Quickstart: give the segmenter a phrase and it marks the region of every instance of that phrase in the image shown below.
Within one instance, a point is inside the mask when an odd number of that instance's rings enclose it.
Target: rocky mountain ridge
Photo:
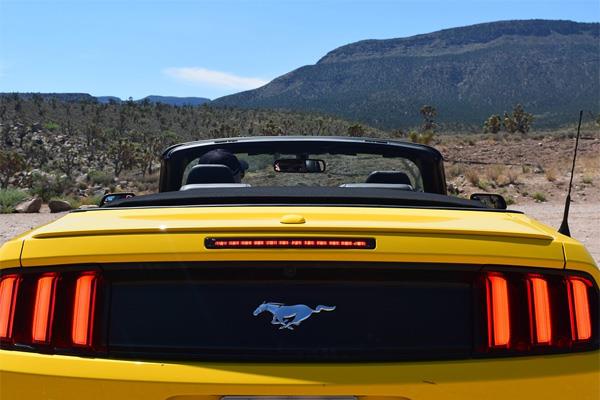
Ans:
[[[277,78],[260,88],[216,99],[211,104],[250,108],[276,108],[327,113],[386,129],[405,128],[418,124],[418,109],[426,103],[437,107],[439,121],[446,124],[469,123],[480,125],[492,114],[501,114],[519,103],[535,114],[538,126],[552,127],[572,122],[580,109],[600,112],[600,24],[565,21],[529,20],[524,21],[502,21],[445,30],[406,38],[362,41],[343,46],[328,53],[314,65],[305,66]]]

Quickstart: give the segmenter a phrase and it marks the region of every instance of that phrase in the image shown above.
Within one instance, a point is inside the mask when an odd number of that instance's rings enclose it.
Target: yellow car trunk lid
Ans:
[[[521,214],[506,212],[404,208],[332,207],[237,207],[196,207],[121,209],[100,209],[72,213],[27,235],[22,254],[23,266],[97,262],[244,260],[305,260],[427,262],[502,264],[563,268],[564,262],[561,242],[556,240],[560,235],[551,229]],[[308,236],[371,237],[376,239],[377,244],[374,250],[320,249],[206,249],[203,242],[206,237],[234,236]]]

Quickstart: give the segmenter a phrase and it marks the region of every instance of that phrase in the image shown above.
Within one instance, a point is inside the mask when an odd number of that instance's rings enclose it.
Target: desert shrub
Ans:
[[[46,129],[52,132],[60,128],[60,126],[59,124],[55,122],[50,121],[48,122],[47,122],[42,126]]]
[[[523,165],[522,168],[522,172],[525,173],[529,173],[531,172],[531,168],[529,166],[525,165]]]
[[[492,165],[487,168],[486,173],[487,177],[493,182],[497,184],[499,183],[499,179],[502,174],[504,173],[505,169],[505,167],[501,165]]]
[[[432,142],[435,136],[435,132],[433,131],[427,131],[420,133],[414,131],[410,131],[412,132],[409,132],[408,137],[411,142],[416,143],[428,145]]]
[[[509,169],[506,174],[507,179],[509,184],[517,184],[518,182],[519,175],[518,172],[513,169]]]
[[[11,151],[0,150],[0,188],[7,188],[11,177],[18,172],[24,169],[25,165],[25,160],[21,154]]]
[[[65,176],[50,175],[34,174],[32,177],[32,183],[30,191],[33,195],[40,197],[45,202],[46,202],[53,198],[62,196],[63,195],[74,186],[73,181],[69,178]]]
[[[546,178],[549,182],[553,182],[556,181],[558,173],[556,169],[555,168],[551,168],[547,170],[546,169],[545,174]]]
[[[478,172],[474,169],[470,169],[466,170],[464,175],[468,182],[469,182],[474,186],[478,186],[480,179]]]
[[[87,197],[82,197],[78,199],[81,206],[82,205],[99,205],[101,200],[103,196],[91,196]]]
[[[477,184],[477,187],[485,191],[488,191],[492,183],[485,179],[480,179]]]
[[[10,188],[12,189],[0,189],[0,213],[10,213],[14,212],[16,205],[23,201],[29,197],[27,193],[21,190]]]
[[[593,182],[593,177],[590,175],[584,175],[582,178],[583,183],[586,184],[591,185]]]
[[[87,178],[91,184],[96,185],[106,186],[110,185],[113,181],[113,174],[102,171],[92,170],[87,173]]]
[[[347,131],[347,135],[353,137],[360,137],[365,135],[365,128],[360,124],[355,124],[348,127]]]
[[[546,195],[540,192],[537,192],[533,194],[533,199],[537,202],[545,202],[546,200]]]
[[[454,178],[458,176],[463,175],[465,172],[465,166],[462,164],[452,164],[448,169],[448,175],[450,178]]]
[[[423,144],[427,145],[431,144],[435,136],[435,132],[433,131],[427,131],[425,132],[424,132],[420,135],[421,137],[420,143]]]

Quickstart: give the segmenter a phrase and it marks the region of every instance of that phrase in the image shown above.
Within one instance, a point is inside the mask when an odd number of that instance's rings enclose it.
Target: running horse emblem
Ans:
[[[254,317],[266,311],[270,312],[273,316],[271,324],[277,325],[281,325],[279,329],[285,329],[294,330],[294,326],[298,326],[313,314],[323,311],[333,311],[337,308],[334,306],[329,306],[319,305],[314,309],[302,304],[287,306],[282,303],[264,302],[257,307],[253,313]]]

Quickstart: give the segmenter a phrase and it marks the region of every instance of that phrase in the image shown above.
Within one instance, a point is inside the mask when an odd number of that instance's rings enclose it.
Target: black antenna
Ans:
[[[566,198],[564,213],[562,222],[558,232],[562,234],[567,236],[571,236],[570,231],[568,224],[568,218],[571,200],[571,191],[575,166],[576,162],[576,158],[580,133],[580,129],[582,121],[583,114],[583,110],[580,111],[578,126],[577,131],[576,142],[571,173],[570,180],[567,197]]]

